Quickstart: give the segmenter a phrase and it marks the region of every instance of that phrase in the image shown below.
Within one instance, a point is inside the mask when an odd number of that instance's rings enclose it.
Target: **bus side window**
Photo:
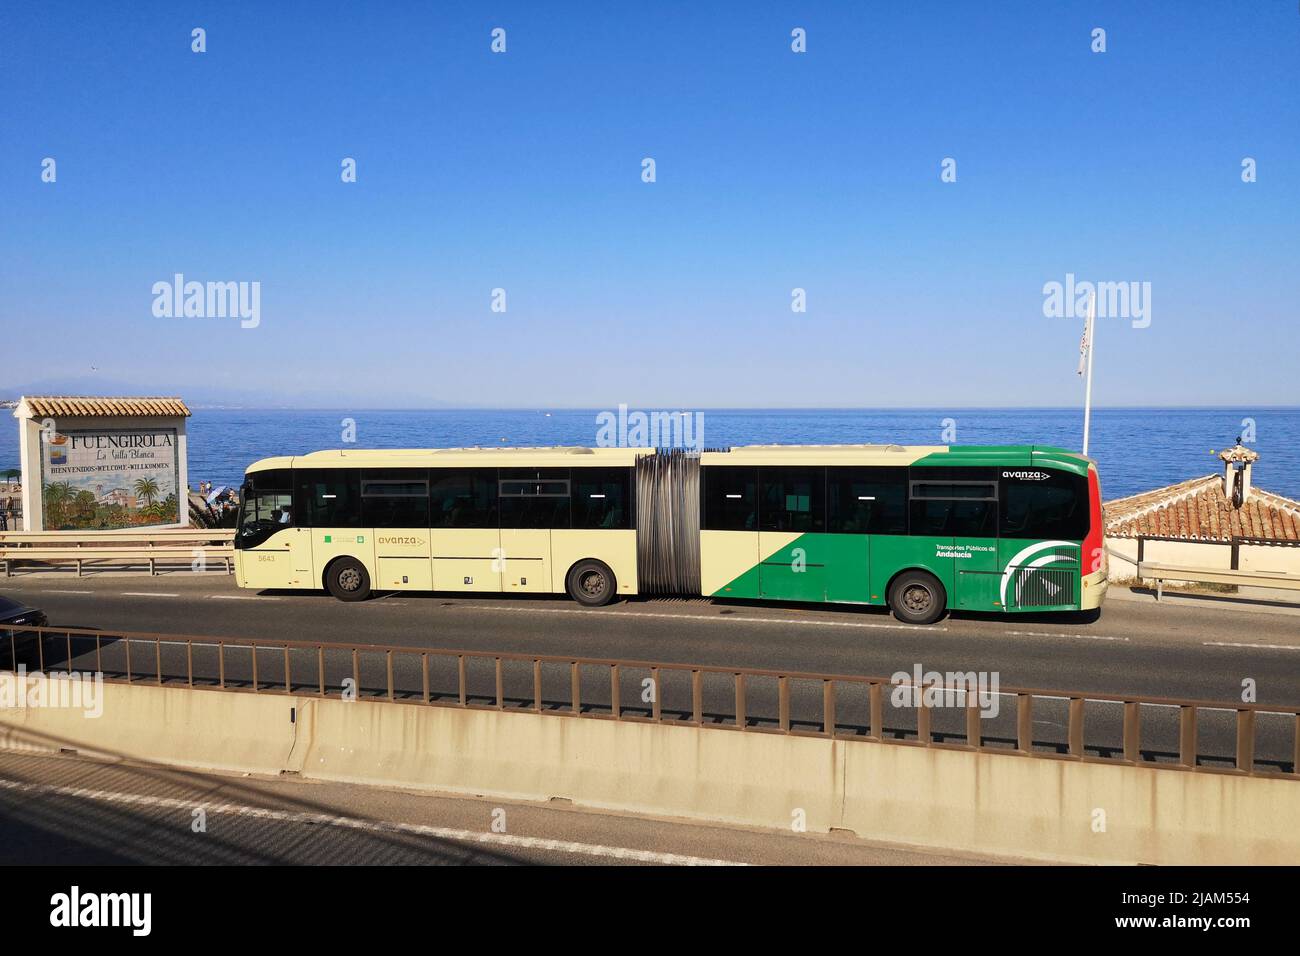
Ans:
[[[365,527],[378,528],[429,528],[429,487],[426,472],[422,469],[366,469],[361,475],[361,497],[362,519]]]
[[[568,469],[541,468],[537,469],[501,469],[499,482],[501,527],[511,529],[567,529],[571,528],[570,505],[570,478]]]
[[[624,468],[573,468],[572,473],[572,527],[576,529],[624,529],[630,527],[628,501],[631,470]]]
[[[319,528],[363,528],[360,503],[360,478],[358,469],[308,469],[295,472],[296,497],[299,503],[298,511],[303,519],[302,525]]]
[[[907,485],[907,470],[901,467],[873,467],[833,466],[828,469],[828,503],[827,530],[832,533],[887,534],[904,535],[908,532]]]
[[[701,469],[704,499],[703,530],[757,531],[757,483],[757,467],[710,466]]]
[[[443,469],[434,469],[431,474],[431,526],[437,528],[485,529],[499,527],[497,469]]]
[[[914,478],[922,470],[916,469],[911,484],[910,507],[910,534],[923,536],[992,537],[997,535],[998,515],[997,483],[993,481],[953,480],[926,481]]]
[[[767,531],[821,532],[825,530],[825,493],[826,469],[821,467],[794,466],[790,467],[760,467],[760,480],[761,492],[759,506],[760,530]]]

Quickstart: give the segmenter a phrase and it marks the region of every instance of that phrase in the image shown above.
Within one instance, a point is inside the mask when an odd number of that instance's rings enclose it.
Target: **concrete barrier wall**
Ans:
[[[0,709],[0,748],[51,752],[67,747],[88,754],[207,769],[276,774],[294,768],[300,727],[290,722],[290,708],[297,706],[301,715],[300,701],[283,696],[212,692],[143,685],[104,684],[102,716],[93,719],[77,709]]]
[[[977,852],[1076,862],[1187,864],[1300,864],[1300,781],[1238,777],[892,745],[531,714],[137,686],[106,685],[104,717],[92,721],[71,710],[0,711],[0,746],[48,749],[62,747],[186,767],[271,773],[296,770],[302,777],[528,800],[565,797],[582,806],[789,830],[797,812],[805,816],[809,833],[844,827],[867,839]]]

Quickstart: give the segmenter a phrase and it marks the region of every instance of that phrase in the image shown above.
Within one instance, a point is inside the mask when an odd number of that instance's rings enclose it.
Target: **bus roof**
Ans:
[[[1057,467],[1080,473],[1086,472],[1090,459],[1061,447],[1033,445],[983,446],[911,446],[875,444],[847,444],[839,445],[753,445],[703,452],[700,457],[703,465],[749,464],[798,465],[904,465],[941,466]],[[259,460],[248,467],[248,472],[295,467],[485,467],[633,467],[637,458],[657,452],[645,447],[590,448],[582,447],[473,447],[437,449],[340,449],[319,451],[299,456],[283,456]]]
[[[937,466],[1056,467],[1080,473],[1086,472],[1089,460],[1075,452],[1053,446],[1021,445],[994,446],[954,445],[916,446],[865,444],[849,445],[764,445],[742,446],[725,451],[707,452],[702,455],[702,462],[707,465],[740,464],[822,465]]]
[[[377,468],[400,467],[453,467],[457,466],[520,467],[570,467],[575,465],[615,467],[632,467],[636,458],[655,451],[645,448],[521,447],[497,448],[472,447],[467,448],[423,449],[346,449],[324,450],[297,456],[283,456],[259,460],[248,467],[247,472],[294,467],[304,468],[359,467]]]

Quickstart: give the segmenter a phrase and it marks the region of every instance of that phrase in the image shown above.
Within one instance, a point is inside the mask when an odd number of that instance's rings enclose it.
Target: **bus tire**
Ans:
[[[586,607],[599,607],[607,604],[616,596],[617,582],[612,570],[602,562],[594,559],[585,559],[577,563],[570,569],[566,581],[566,589],[569,596],[576,602]]]
[[[339,600],[351,602],[364,600],[370,596],[371,588],[368,574],[363,564],[355,558],[345,557],[334,560],[325,571],[325,585],[330,594]]]
[[[943,615],[946,605],[946,593],[941,583],[932,575],[924,571],[915,570],[903,572],[894,580],[889,593],[889,606],[898,620],[912,624],[927,625],[935,622]]]

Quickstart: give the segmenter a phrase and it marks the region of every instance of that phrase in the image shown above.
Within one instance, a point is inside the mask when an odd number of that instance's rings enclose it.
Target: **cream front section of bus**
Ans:
[[[433,589],[441,591],[461,591],[498,592],[502,591],[503,563],[501,547],[501,532],[494,528],[486,529],[436,528],[431,531],[433,566]]]
[[[255,549],[235,551],[237,583],[242,588],[320,588],[321,578],[313,574],[311,533],[309,529],[286,528],[277,532]]]

